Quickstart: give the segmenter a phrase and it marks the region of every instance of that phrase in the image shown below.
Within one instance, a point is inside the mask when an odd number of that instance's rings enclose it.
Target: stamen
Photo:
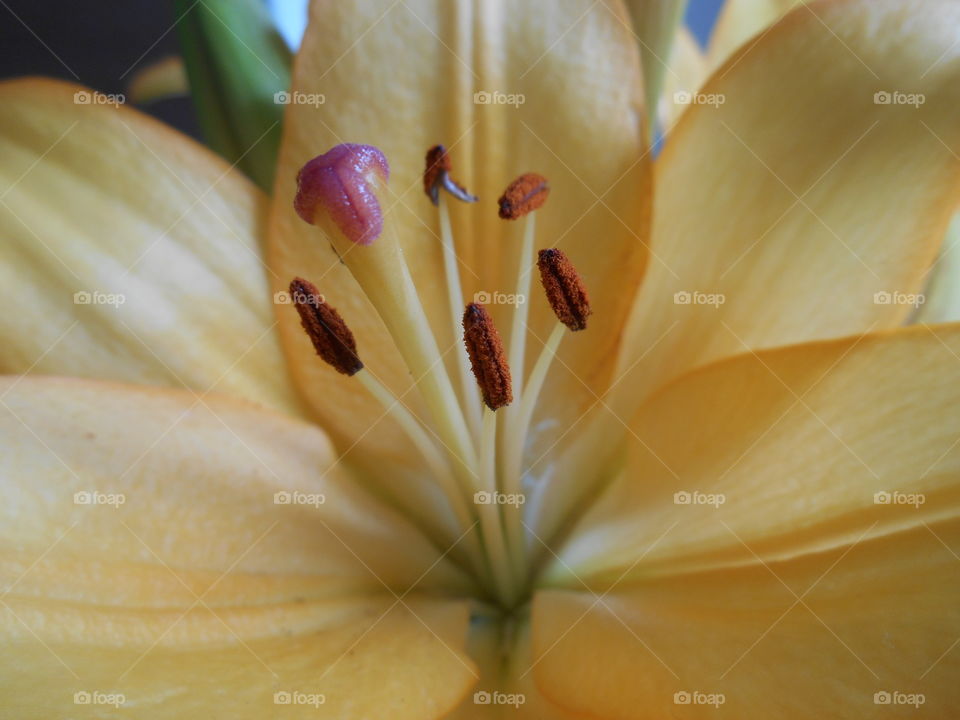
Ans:
[[[326,303],[314,285],[301,278],[296,278],[290,283],[289,292],[300,317],[302,326],[309,337],[319,357],[339,372],[350,377],[365,367],[358,356],[354,336],[336,309]]]
[[[538,263],[542,283],[550,304],[558,319],[572,331],[584,330],[587,325],[587,318],[591,313],[588,294],[577,272],[567,257],[561,250],[554,248],[539,251]]]
[[[546,178],[536,173],[526,173],[515,180],[509,185],[498,201],[499,207],[499,218],[515,220],[539,208],[546,202],[550,189]]]
[[[462,201],[470,203],[477,202],[479,198],[471,194],[451,176],[452,164],[446,149],[443,145],[436,145],[428,150],[426,155],[424,177],[424,190],[434,205],[438,205],[441,188]]]
[[[457,344],[460,336],[460,309],[464,303],[451,220],[446,197],[440,193],[441,186],[451,192],[448,184],[453,183],[454,189],[462,189],[450,177],[452,163],[443,145],[436,145],[427,151],[424,178],[425,190],[438,209],[440,228],[452,337]],[[467,420],[475,435],[479,437],[481,412],[480,402],[474,389],[466,354],[461,349],[455,353],[463,404],[467,413]],[[453,194],[461,199],[477,200],[473,195],[461,196],[454,192]]]
[[[507,364],[499,334],[489,314],[482,304],[471,303],[466,308],[463,318],[464,340],[470,359],[473,372],[482,393],[485,404],[494,411],[509,404],[513,401],[510,370]]]
[[[449,464],[413,413],[385,386],[368,371],[361,372],[365,367],[357,356],[354,336],[337,311],[327,303],[314,285],[308,281],[298,277],[290,283],[289,292],[301,319],[301,323],[321,358],[340,372],[349,376],[354,376],[396,422],[423,457],[433,478],[437,481],[457,519],[460,533],[466,533],[474,523],[471,513]],[[470,533],[467,541],[470,559],[481,578],[487,574],[482,561],[482,552],[475,534]]]
[[[536,404],[553,360],[567,329],[574,331],[585,329],[587,316],[591,313],[587,291],[572,264],[564,253],[557,249],[546,249],[539,252],[538,263],[542,282],[551,306],[558,319],[550,335],[544,344],[527,380],[518,404],[516,429],[511,433],[511,444],[505,451],[505,462],[508,476],[522,477],[525,473],[522,464],[524,446]]]
[[[382,152],[376,147],[357,144],[342,144],[334,147],[326,153],[316,157],[303,166],[297,176],[298,189],[293,205],[302,219],[311,224],[323,224],[328,217],[344,236],[354,243],[370,246],[383,232],[383,216],[374,188],[387,182],[389,175],[389,166]]]

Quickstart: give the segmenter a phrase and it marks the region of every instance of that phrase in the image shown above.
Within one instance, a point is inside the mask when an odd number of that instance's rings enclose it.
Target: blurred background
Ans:
[[[83,84],[105,93],[122,93],[143,110],[195,137],[200,137],[200,129],[191,99],[184,95],[161,95],[142,102],[131,96],[131,83],[144,82],[145,74],[167,59],[181,54],[178,24],[184,13],[172,0],[0,0],[0,78],[33,75],[51,76]],[[264,0],[281,33],[291,47],[296,49],[305,25],[307,0]],[[689,0],[685,22],[703,46],[723,0]],[[202,0],[184,4],[189,8]]]

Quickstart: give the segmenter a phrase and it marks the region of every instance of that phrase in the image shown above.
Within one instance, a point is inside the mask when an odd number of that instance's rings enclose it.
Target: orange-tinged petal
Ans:
[[[749,48],[754,44],[761,33],[766,31],[779,19],[793,8],[801,3],[801,0],[726,0],[711,32],[707,58],[707,62],[711,70],[715,70],[726,62],[740,47]]]
[[[675,381],[644,404],[631,423],[627,467],[572,533],[553,568],[552,581],[570,584],[572,573],[598,587],[620,578],[678,573],[690,569],[772,561],[850,544],[861,538],[883,535],[960,514],[960,392],[952,381],[960,367],[960,325],[911,327],[886,334],[831,341],[745,354],[696,371]]]
[[[744,350],[857,333],[900,324],[914,308],[909,303],[884,300],[918,292],[957,202],[960,162],[954,148],[960,147],[960,49],[952,29],[960,20],[960,4],[936,0],[918,7],[893,0],[843,0],[812,3],[794,12],[710,79],[701,91],[702,103],[687,110],[658,161],[651,263],[631,315],[619,369],[631,369],[617,388],[618,413],[657,385],[691,367]]]
[[[584,716],[609,720],[718,717],[731,718],[775,717],[787,720],[813,718],[951,717],[960,702],[960,689],[955,680],[960,667],[960,612],[956,603],[960,587],[960,522],[956,519],[788,561],[657,579],[617,589],[605,596],[573,591],[544,591],[534,600],[533,641],[536,682],[547,697]]]
[[[55,586],[57,569],[80,577],[80,588],[98,603],[108,603],[115,592],[121,604],[151,603],[151,587],[168,576],[167,570],[196,573],[195,588],[205,590],[223,573],[227,584],[244,577],[252,596],[281,597],[283,586],[311,588],[307,595],[361,588],[381,590],[409,585],[436,562],[439,555],[416,530],[357,488],[334,455],[329,441],[317,428],[226,397],[211,396],[199,402],[188,392],[115,385],[92,380],[27,377],[3,379],[0,411],[3,475],[0,534],[9,562],[12,548],[25,563],[37,558],[65,532],[70,534],[39,562],[46,569],[42,575],[29,574],[17,586],[22,593],[38,578],[34,596],[67,590]],[[117,587],[84,581],[78,565],[129,574],[129,583]],[[440,561],[423,583],[458,582],[459,573]],[[172,581],[162,585],[175,594],[185,589]]]
[[[276,691],[324,696],[320,717],[367,716],[438,717],[454,705],[474,680],[475,670],[463,651],[469,616],[463,602],[426,598],[421,591],[465,589],[461,575],[413,528],[358,489],[342,471],[325,436],[314,427],[229,398],[211,396],[200,403],[190,394],[74,379],[6,378],[0,386],[0,576],[3,589],[0,628],[5,650],[0,695],[12,717],[101,716],[103,705],[74,706],[73,693],[124,694],[123,707],[142,717],[272,716]],[[316,717],[317,707],[300,705],[291,711]]]
[[[640,76],[637,49],[621,4],[580,0],[548,8],[522,1],[453,3],[429,0],[391,4],[385,0],[363,4],[316,1],[295,68],[293,86],[305,103],[288,106],[270,233],[272,269],[281,277],[301,276],[312,280],[352,325],[364,364],[401,395],[412,383],[379,318],[318,230],[301,222],[292,208],[295,174],[306,161],[341,142],[357,142],[379,146],[391,164],[390,188],[385,197],[387,232],[396,230],[442,352],[463,352],[459,339],[451,337],[436,210],[421,190],[425,151],[439,142],[448,147],[457,181],[481,198],[479,204],[451,208],[466,302],[478,292],[511,292],[522,225],[499,220],[495,201],[514,178],[524,172],[539,172],[550,180],[550,201],[537,213],[538,245],[558,245],[570,255],[591,289],[596,312],[590,338],[565,342],[561,358],[591,386],[598,387],[608,372],[628,302],[628,289],[642,270],[646,237],[644,187],[648,166],[642,158]],[[363,435],[382,412],[347,379],[341,378],[312,359],[293,312],[279,314],[285,346],[299,386],[342,443],[358,440],[356,456],[416,467],[417,461],[403,437],[386,423],[367,436]],[[550,311],[538,296],[531,299],[531,353],[538,350],[553,324]],[[575,412],[579,398],[590,393],[565,372],[563,406]],[[505,328],[510,307],[496,307]],[[305,104],[322,96],[323,105]]]
[[[6,598],[0,608],[0,631],[5,635],[0,690],[6,716],[22,720],[56,717],[98,718],[127,715],[152,720],[186,718],[199,720],[212,717],[257,718],[271,717],[318,718],[388,717],[415,720],[440,718],[450,711],[475,681],[475,669],[461,650],[469,622],[465,604],[410,595],[399,604],[392,596],[331,601],[301,600],[294,605],[268,607],[206,606],[122,610],[106,607],[43,604]]]
[[[80,87],[53,80],[29,79],[0,83],[0,231],[4,244],[4,261],[0,267],[0,335],[0,371],[67,375],[232,393],[292,413],[300,411],[277,340],[266,268],[261,259],[260,241],[266,213],[266,199],[254,185],[205,148],[134,110],[101,102],[110,98]]]

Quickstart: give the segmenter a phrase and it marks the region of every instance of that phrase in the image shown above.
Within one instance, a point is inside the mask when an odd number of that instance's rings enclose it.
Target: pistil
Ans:
[[[463,414],[448,376],[394,230],[384,221],[378,196],[384,190],[389,172],[387,161],[380,151],[369,146],[341,145],[307,163],[298,176],[298,190],[295,206],[301,217],[323,229],[337,252],[362,288],[384,322],[432,414],[443,445],[458,464],[458,477],[474,473],[479,462]]]

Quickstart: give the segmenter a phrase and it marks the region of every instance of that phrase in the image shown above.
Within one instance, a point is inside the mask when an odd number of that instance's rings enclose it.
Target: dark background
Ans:
[[[172,3],[167,0],[126,1],[122,0],[0,0],[0,78],[28,75],[52,76],[87,85],[105,93],[127,93],[127,85],[134,73],[154,62],[180,52]],[[199,137],[199,130],[189,97],[158,100],[143,109],[194,136]]]

